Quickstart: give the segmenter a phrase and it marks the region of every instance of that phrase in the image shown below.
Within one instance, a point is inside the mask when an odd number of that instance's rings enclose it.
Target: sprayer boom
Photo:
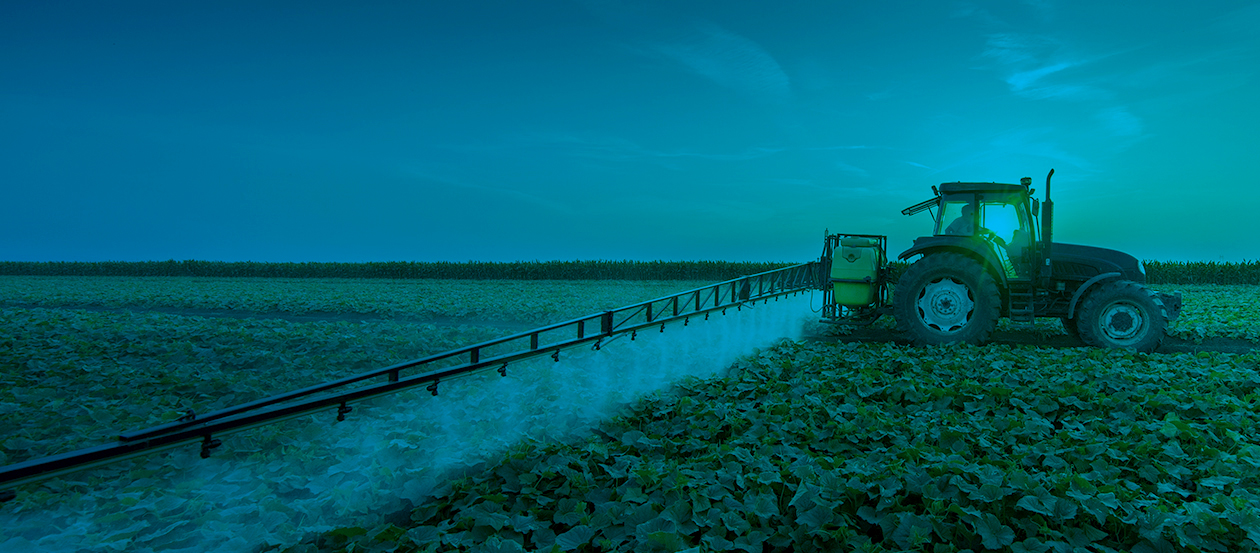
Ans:
[[[477,344],[204,414],[189,414],[179,420],[145,429],[122,432],[116,442],[0,467],[0,499],[13,499],[9,488],[179,446],[199,443],[203,459],[222,444],[221,436],[320,411],[335,410],[335,421],[343,421],[352,410],[351,404],[375,397],[423,386],[436,397],[442,381],[462,374],[493,369],[505,377],[512,363],[544,355],[558,361],[563,351],[580,346],[589,346],[597,350],[612,340],[628,335],[632,341],[639,331],[664,331],[666,323],[719,313],[783,296],[801,293],[817,287],[817,262],[810,262],[718,283]],[[490,357],[482,357],[486,351],[503,352]]]

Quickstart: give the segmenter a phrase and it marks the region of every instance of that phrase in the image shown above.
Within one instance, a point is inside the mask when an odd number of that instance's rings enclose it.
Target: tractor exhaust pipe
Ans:
[[[1042,223],[1043,249],[1045,257],[1045,265],[1043,269],[1043,273],[1047,280],[1051,277],[1051,271],[1052,267],[1050,259],[1051,258],[1053,227],[1053,202],[1051,198],[1051,178],[1054,173],[1053,167],[1049,172],[1046,177],[1045,199],[1042,210]]]

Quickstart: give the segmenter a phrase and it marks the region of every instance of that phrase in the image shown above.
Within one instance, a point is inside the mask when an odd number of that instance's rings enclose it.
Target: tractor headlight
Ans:
[[[1143,262],[1139,260],[1138,269],[1139,269],[1139,273],[1145,277],[1146,275],[1145,267]]]

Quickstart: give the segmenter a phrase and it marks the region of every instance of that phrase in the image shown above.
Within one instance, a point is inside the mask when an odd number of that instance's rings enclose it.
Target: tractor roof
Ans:
[[[987,192],[1010,193],[1027,193],[1028,189],[1022,185],[995,183],[950,182],[940,184],[940,191],[942,194]]]

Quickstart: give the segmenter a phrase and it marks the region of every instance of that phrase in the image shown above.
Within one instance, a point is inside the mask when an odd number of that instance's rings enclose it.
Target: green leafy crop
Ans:
[[[449,493],[413,510],[411,527],[397,539],[325,538],[291,550],[320,549],[411,551],[833,551],[1249,551],[1260,547],[1260,459],[1258,355],[1144,355],[1121,351],[957,346],[917,349],[889,345],[784,343],[746,362],[730,378],[685,382],[669,395],[649,399],[581,444],[519,447],[486,473],[456,483]]]

